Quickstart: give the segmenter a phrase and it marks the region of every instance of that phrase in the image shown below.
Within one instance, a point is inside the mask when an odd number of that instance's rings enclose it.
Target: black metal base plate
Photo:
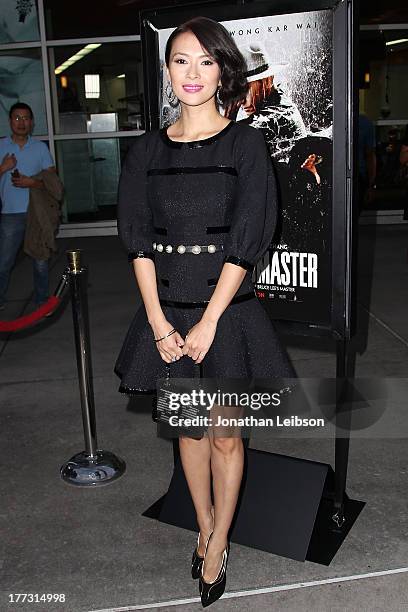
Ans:
[[[351,500],[346,496],[345,515],[347,520],[340,529],[331,518],[334,512],[331,492],[333,481],[333,471],[329,465],[288,456],[251,449],[246,450],[243,484],[230,534],[230,541],[301,561],[306,559],[320,564],[329,565],[364,506],[363,502]],[[144,516],[193,531],[198,531],[194,508],[180,461],[177,461],[168,491],[143,513]]]

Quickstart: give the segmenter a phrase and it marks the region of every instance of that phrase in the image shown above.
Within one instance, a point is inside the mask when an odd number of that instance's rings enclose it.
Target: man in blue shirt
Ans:
[[[9,112],[11,136],[0,139],[0,193],[1,205],[0,232],[0,309],[4,308],[10,273],[14,265],[18,251],[24,239],[30,187],[43,188],[43,182],[30,177],[44,170],[55,171],[54,163],[48,148],[45,143],[32,139],[31,134],[33,127],[33,114],[31,109],[27,104],[18,102],[11,107]],[[41,260],[33,259],[34,295],[34,300],[37,306],[43,303],[48,299],[48,260]]]

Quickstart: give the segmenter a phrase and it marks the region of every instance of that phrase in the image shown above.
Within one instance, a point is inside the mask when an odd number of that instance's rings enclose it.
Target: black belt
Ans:
[[[204,307],[208,305],[209,301],[191,302],[184,302],[165,299],[159,298],[160,304],[167,306],[171,306],[183,308],[193,308]],[[234,297],[229,304],[233,304],[246,301],[255,298],[256,296],[254,292],[244,294]]]

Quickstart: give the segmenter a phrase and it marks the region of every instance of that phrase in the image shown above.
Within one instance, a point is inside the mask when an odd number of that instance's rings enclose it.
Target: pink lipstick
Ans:
[[[190,93],[194,93],[198,92],[202,90],[203,86],[199,85],[183,85],[183,89],[187,92]]]

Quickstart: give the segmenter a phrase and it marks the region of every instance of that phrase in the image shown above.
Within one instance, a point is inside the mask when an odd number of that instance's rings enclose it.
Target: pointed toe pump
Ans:
[[[200,535],[200,531],[197,538],[197,544],[192,556],[191,569],[191,574],[193,579],[199,579],[201,572],[201,568],[204,558],[198,554],[199,543]],[[214,519],[214,510],[212,507],[212,514]],[[208,537],[207,544],[209,539],[211,535]]]
[[[222,596],[225,590],[226,580],[226,573],[229,550],[229,542],[223,552],[221,566],[220,570],[215,580],[211,582],[206,582],[203,577],[203,570],[204,562],[201,564],[199,580],[199,589],[202,606],[205,607],[209,606]],[[206,544],[206,549],[207,551],[208,544],[212,534],[211,533]]]
[[[204,557],[200,556],[198,553],[199,542],[200,536],[200,532],[198,535],[197,541],[197,545],[193,553],[192,559],[191,570],[191,574],[193,579],[197,579],[200,577],[201,571],[201,567],[204,560]]]

